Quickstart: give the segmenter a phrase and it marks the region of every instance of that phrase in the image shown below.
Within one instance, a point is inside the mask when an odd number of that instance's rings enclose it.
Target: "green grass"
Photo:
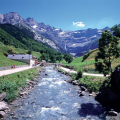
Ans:
[[[98,92],[101,85],[104,81],[106,78],[104,77],[99,77],[87,76],[83,76],[81,79],[80,77],[78,81],[80,81],[78,82],[84,84],[85,87],[91,92]]]
[[[81,57],[75,58],[69,65],[67,62],[63,62],[63,65],[66,65],[74,67],[76,71],[81,68],[82,69],[85,67],[83,66],[91,65],[95,63],[95,61],[91,60],[90,61],[86,61],[82,62],[83,58],[83,56]]]
[[[28,65],[25,63],[12,60],[9,59],[2,54],[0,52],[0,67],[12,66],[10,65],[14,64],[16,66],[24,65]]]
[[[26,63],[20,62],[13,60],[8,59],[5,55],[8,55],[8,51],[12,49],[15,54],[21,53],[25,54],[29,51],[27,50],[22,49],[18,48],[15,48],[11,46],[8,46],[4,45],[1,41],[0,44],[0,67],[12,66],[10,65],[15,64],[15,66],[24,65],[28,65]],[[38,52],[32,51],[32,55],[38,58],[40,57],[40,53]]]
[[[27,50],[26,50],[18,48],[13,48],[13,50],[16,54],[21,53],[25,54],[29,51]],[[38,58],[40,57],[40,52],[38,52],[32,51],[32,55]]]
[[[0,77],[0,93],[4,92],[8,93],[7,94],[5,98],[5,101],[10,102],[14,100],[19,94],[19,88],[22,87],[20,88],[25,88],[27,84],[26,85],[26,81],[27,79],[31,80],[35,80],[33,78],[37,75],[40,69],[41,68],[34,68],[20,72],[4,76]]]

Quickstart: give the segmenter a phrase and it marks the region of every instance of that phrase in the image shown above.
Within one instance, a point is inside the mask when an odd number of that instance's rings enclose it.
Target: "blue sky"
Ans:
[[[30,17],[34,18],[37,22],[41,23],[42,22],[47,25],[49,25],[56,28],[60,28],[65,31],[66,30],[72,30],[72,31],[91,28],[96,28],[101,29],[107,26],[110,27],[114,26],[116,24],[120,24],[120,0],[0,0],[0,5],[1,3],[0,9],[0,13],[3,14],[11,12],[16,12],[22,17],[25,19],[29,17]]]

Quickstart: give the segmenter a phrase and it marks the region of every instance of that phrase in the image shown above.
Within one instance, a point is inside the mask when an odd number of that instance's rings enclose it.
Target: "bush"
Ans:
[[[71,75],[71,80],[75,80],[77,76],[77,74],[73,73]]]
[[[77,75],[76,79],[82,78],[82,73],[83,75],[82,69],[80,69],[77,71]]]

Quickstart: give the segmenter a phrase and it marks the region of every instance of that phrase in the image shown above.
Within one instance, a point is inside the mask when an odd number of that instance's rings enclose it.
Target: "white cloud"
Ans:
[[[73,25],[75,25],[79,27],[85,27],[85,23],[84,25],[83,22],[73,22]]]

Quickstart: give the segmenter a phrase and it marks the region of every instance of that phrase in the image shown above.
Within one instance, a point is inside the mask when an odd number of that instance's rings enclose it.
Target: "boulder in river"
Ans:
[[[0,111],[0,116],[3,117],[5,116],[3,115],[7,114],[3,111]]]
[[[85,92],[83,91],[81,91],[79,96],[84,96],[85,94]]]
[[[119,114],[115,111],[108,111],[108,114],[112,116],[117,116]]]
[[[1,103],[0,101],[0,111],[4,111],[4,110],[8,109],[8,104],[6,102],[2,101]]]

